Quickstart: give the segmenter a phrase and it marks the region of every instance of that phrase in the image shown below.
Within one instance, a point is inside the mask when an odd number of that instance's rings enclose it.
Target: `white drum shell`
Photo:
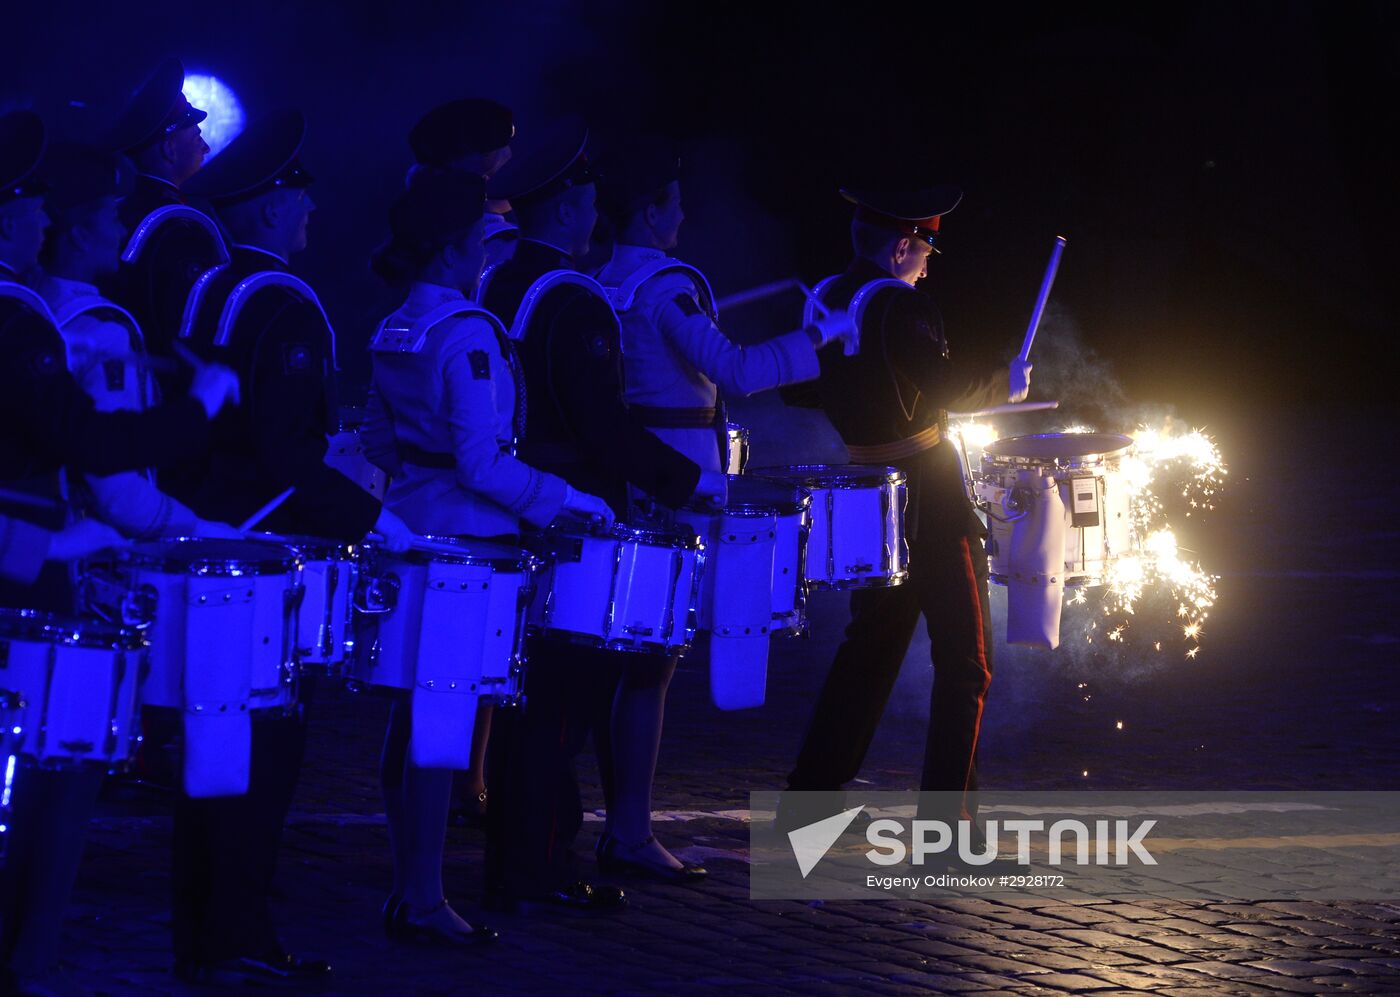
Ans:
[[[556,552],[545,568],[528,616],[530,630],[542,635],[614,650],[670,654],[687,650],[693,642],[704,560],[700,548],[655,544],[635,537],[569,535],[551,537]]]
[[[139,690],[147,652],[141,647],[85,647],[44,640],[0,636],[0,685],[19,694],[21,703],[15,723],[21,728],[19,752],[46,767],[91,762],[105,767],[122,767],[130,758],[139,739]]]
[[[1128,437],[1105,437],[1110,440],[1122,440],[1119,450],[1107,454],[1077,455],[1059,460],[983,453],[981,473],[975,487],[979,496],[993,507],[989,521],[990,580],[1005,585],[1011,573],[1012,536],[1017,512],[1006,508],[1007,495],[1016,487],[1019,472],[1029,469],[1055,479],[1064,508],[1064,584],[1068,586],[1097,586],[1105,583],[1108,567],[1114,559],[1133,550],[1134,534],[1126,471],[1121,469],[1121,458],[1128,453],[1132,441]],[[1005,446],[1015,441],[998,441]],[[1070,438],[1079,434],[1060,434]]]

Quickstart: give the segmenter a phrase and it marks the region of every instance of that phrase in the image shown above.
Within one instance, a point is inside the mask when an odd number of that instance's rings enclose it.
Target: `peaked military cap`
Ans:
[[[295,109],[276,113],[254,121],[227,146],[220,155],[192,177],[182,188],[188,193],[208,199],[218,206],[250,199],[280,187],[299,188],[308,186],[314,179],[300,163],[300,154],[305,138],[306,127],[304,115]]]
[[[47,186],[46,205],[56,219],[71,208],[110,196],[126,196],[133,187],[135,171],[129,160],[121,154],[99,147],[75,143],[57,143],[49,149],[42,163],[40,174]]]
[[[590,167],[586,149],[589,133],[587,125],[582,118],[571,116],[555,123],[528,137],[529,141],[514,150],[513,158],[488,184],[488,196],[493,199],[507,200],[515,204],[526,204],[551,197],[564,190],[597,182],[597,177]]]
[[[661,136],[650,135],[637,137],[619,145],[613,154],[608,155],[605,163],[606,175],[601,184],[608,210],[616,216],[622,216],[653,198],[671,182],[681,179],[681,157],[676,143]]]
[[[446,167],[465,155],[486,153],[507,146],[515,135],[513,115],[509,108],[492,100],[477,98],[465,98],[441,105],[426,113],[410,130],[408,141],[416,160],[425,165]]]
[[[840,193],[848,201],[856,205],[856,217],[860,220],[894,230],[925,242],[937,252],[936,243],[940,217],[954,209],[962,198],[962,189],[949,185],[941,185],[923,189],[907,191],[876,191],[842,188]]]
[[[38,168],[44,154],[46,139],[45,128],[41,118],[33,112],[22,109],[0,117],[0,203],[44,194],[45,186],[38,174]]]
[[[500,213],[488,210],[485,215],[486,223],[483,238],[483,242],[496,238],[509,239],[518,238],[518,226]]]
[[[182,93],[186,71],[179,59],[172,57],[165,59],[131,96],[110,135],[107,144],[113,149],[124,152],[143,148],[181,129],[199,123],[207,117],[206,112],[191,105]]]

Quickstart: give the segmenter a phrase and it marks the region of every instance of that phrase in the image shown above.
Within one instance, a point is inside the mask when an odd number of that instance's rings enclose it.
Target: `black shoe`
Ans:
[[[610,834],[604,834],[599,839],[596,851],[596,858],[600,871],[610,875],[633,875],[664,882],[693,884],[707,877],[708,872],[703,865],[683,863],[679,869],[666,864],[659,864],[649,859],[640,857],[640,851],[656,840],[653,835],[636,845],[625,845]]]
[[[449,822],[451,826],[463,827],[484,828],[487,814],[487,793],[484,789],[481,793],[463,798],[463,802],[456,802],[449,811]]]
[[[315,988],[329,984],[332,973],[332,966],[324,960],[306,959],[279,951],[257,956],[236,957],[215,962],[177,960],[173,973],[183,982],[196,985],[229,986],[249,985],[295,989]]]
[[[412,920],[407,903],[400,901],[393,914],[393,930],[389,936],[393,940],[402,942],[460,949],[477,948],[496,941],[499,937],[498,930],[483,924],[476,924],[471,932],[464,933]],[[449,906],[447,900],[443,899],[440,904],[424,913],[429,916]]]
[[[488,892],[484,905],[487,909],[510,914],[527,915],[541,909],[549,907],[591,914],[618,913],[629,905],[625,894],[620,888],[608,885],[594,885],[582,880],[578,880],[543,894],[516,895],[500,890]]]

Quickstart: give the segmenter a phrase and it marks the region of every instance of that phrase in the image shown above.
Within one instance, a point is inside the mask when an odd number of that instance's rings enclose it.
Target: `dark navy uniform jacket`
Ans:
[[[223,260],[223,249],[207,228],[187,220],[170,219],[153,231],[135,263],[123,263],[115,276],[104,288],[108,296],[132,313],[145,334],[147,350],[158,356],[171,356],[170,342],[179,326],[189,290],[199,276]],[[188,204],[180,189],[157,178],[139,174],[132,193],[121,200],[119,215],[130,237],[151,213],[164,206]],[[168,390],[173,386],[161,377],[162,385]]]
[[[818,383],[820,403],[843,440],[852,447],[878,447],[913,437],[939,423],[946,411],[969,411],[1008,402],[1006,376],[987,378],[975,376],[957,366],[949,357],[940,314],[930,296],[917,290],[892,287],[874,292],[863,310],[860,353],[849,358],[840,350],[819,351],[821,373]],[[978,536],[985,532],[966,494],[960,461],[952,443],[944,441],[916,455],[890,462],[909,473],[911,511],[920,504],[931,514],[919,518],[920,527]],[[823,290],[822,300],[831,307],[845,308],[862,286],[891,275],[869,261],[857,260]]]
[[[530,402],[520,459],[532,466],[555,473],[577,488],[605,499],[622,519],[627,509],[627,484],[632,484],[667,506],[679,507],[689,499],[699,481],[699,466],[661,441],[628,412],[624,402],[618,322],[606,300],[582,288],[564,285],[550,290],[541,299],[519,345]],[[571,257],[555,247],[522,238],[512,259],[495,269],[482,304],[510,327],[529,285],[551,270],[576,270]]]
[[[291,498],[261,524],[267,530],[357,541],[374,526],[381,503],[345,476],[324,463],[328,434],[337,429],[334,375],[333,333],[318,303],[283,285],[266,286],[250,294],[222,345],[216,345],[219,319],[230,294],[243,280],[259,272],[290,273],[281,258],[251,247],[233,246],[230,265],[216,273],[202,289],[186,342],[198,353],[234,368],[240,376],[242,404],[215,419],[213,444],[207,457],[162,472],[160,486],[192,508],[200,517],[238,524],[289,487],[297,489]]]

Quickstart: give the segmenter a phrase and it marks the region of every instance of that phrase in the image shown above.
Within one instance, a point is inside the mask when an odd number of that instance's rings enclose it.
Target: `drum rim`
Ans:
[[[442,548],[457,548],[453,553],[437,550],[411,549],[402,553],[385,553],[391,558],[419,565],[438,563],[488,567],[507,573],[506,569],[522,573],[537,571],[543,564],[542,559],[525,549],[501,542],[482,539],[434,535],[423,535],[422,539]],[[484,545],[504,552],[509,551],[515,556],[495,556],[474,551],[470,548],[471,544]]]
[[[583,540],[587,539],[604,541],[621,540],[633,540],[643,542],[650,546],[699,552],[704,549],[704,539],[691,530],[680,527],[669,527],[663,524],[636,525],[617,522],[606,532],[588,532],[585,528],[570,526],[549,526],[537,535],[547,538],[565,538],[573,540]]]
[[[33,609],[2,607],[0,611],[0,640],[15,640],[39,642],[94,649],[136,651],[146,644],[145,634],[138,628],[117,624],[95,617],[75,617]],[[100,632],[87,638],[82,635],[82,627],[95,628]],[[10,625],[18,622],[25,624],[12,630]]]
[[[1096,466],[1121,459],[1129,454],[1135,442],[1131,437],[1122,434],[1096,433],[1057,433],[1023,434],[998,440],[983,448],[982,467],[1000,467],[1027,466],[1068,468]],[[1008,454],[998,453],[992,449],[999,444],[1012,443],[1023,440],[1038,440],[1090,436],[1104,437],[1125,441],[1123,445],[1113,449],[1091,451],[1087,453],[1052,457],[1041,457],[1019,454]]]
[[[797,482],[810,489],[818,489],[854,485],[862,487],[887,484],[898,485],[907,484],[908,477],[907,472],[891,466],[848,464],[799,464],[795,465],[769,466],[749,469],[747,476],[785,482]],[[811,473],[819,469],[840,469],[835,473],[825,478]]]
[[[811,509],[812,499],[810,490],[798,485],[746,473],[744,474],[727,474],[731,487],[740,483],[744,488],[759,482],[765,486],[781,489],[790,493],[784,502],[728,501],[723,509],[718,510],[690,505],[683,507],[684,512],[712,517],[733,516],[741,518],[761,518],[767,516],[785,517],[802,514]]]
[[[252,534],[249,538],[255,541],[280,545],[309,560],[353,560],[357,543],[307,535],[269,533]],[[332,554],[336,557],[326,556]]]
[[[238,540],[181,536],[145,542],[136,546],[117,551],[115,557],[121,563],[137,567],[163,569],[170,573],[204,576],[271,575],[289,572],[296,568],[301,558],[295,550],[284,545],[253,539]],[[174,556],[174,550],[183,544],[197,545],[205,543],[212,544],[218,543],[268,547],[267,556],[246,559],[197,556],[198,546],[190,546],[187,551],[195,552],[196,556],[184,557]],[[162,555],[145,549],[167,546],[172,547]]]

